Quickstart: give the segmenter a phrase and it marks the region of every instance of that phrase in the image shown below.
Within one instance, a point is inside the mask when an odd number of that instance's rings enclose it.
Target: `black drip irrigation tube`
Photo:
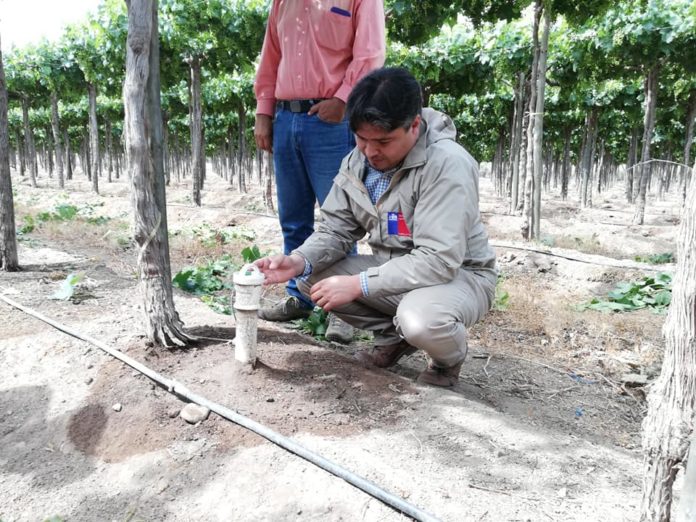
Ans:
[[[400,497],[394,495],[375,484],[359,476],[315,453],[286,437],[253,420],[193,392],[177,381],[167,378],[121,352],[89,336],[69,328],[43,315],[0,294],[0,299],[12,306],[46,323],[60,331],[76,338],[92,344],[141,373],[165,388],[170,393],[207,408],[222,417],[255,433],[286,450],[308,461],[326,471],[338,477],[394,509],[418,521],[427,522],[441,522],[438,518],[409,503]]]

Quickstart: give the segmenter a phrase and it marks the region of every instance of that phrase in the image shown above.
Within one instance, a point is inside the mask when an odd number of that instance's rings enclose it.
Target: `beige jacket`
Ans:
[[[389,187],[374,206],[362,181],[366,157],[356,148],[344,159],[333,186],[321,209],[322,222],[318,223],[315,232],[295,251],[310,262],[315,274],[345,257],[354,243],[367,234],[373,254],[384,263],[367,271],[370,296],[399,294],[418,288],[451,282],[460,270],[470,270],[495,283],[496,274],[495,256],[480,218],[478,188],[478,165],[471,155],[455,141],[456,130],[451,119],[442,113],[426,108],[422,113],[424,124],[419,138],[404,160],[401,168],[394,174]],[[401,234],[390,233],[389,217],[394,219],[399,211],[403,219]],[[397,227],[392,223],[391,232]]]

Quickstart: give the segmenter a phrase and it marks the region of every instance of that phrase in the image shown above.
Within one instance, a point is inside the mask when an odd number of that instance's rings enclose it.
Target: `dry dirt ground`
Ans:
[[[111,219],[91,224],[82,219],[45,223],[20,238],[21,272],[0,274],[0,293],[123,352],[196,392],[265,425],[445,521],[614,521],[637,520],[641,485],[640,424],[645,412],[645,387],[627,387],[622,376],[631,373],[655,379],[663,347],[660,330],[664,317],[646,311],[612,315],[576,310],[575,305],[610,290],[616,282],[640,278],[656,267],[625,268],[618,260],[652,253],[673,252],[679,206],[675,201],[649,201],[645,227],[630,226],[632,209],[624,205],[620,189],[595,197],[595,208],[579,211],[574,201],[548,200],[543,215],[544,242],[566,257],[579,257],[591,263],[527,252],[519,238],[519,218],[508,216],[487,179],[481,179],[481,208],[493,241],[509,246],[496,249],[510,306],[493,312],[471,330],[470,355],[454,390],[423,387],[414,382],[426,359],[416,353],[391,371],[365,369],[350,357],[370,342],[363,336],[348,347],[318,341],[283,324],[259,323],[259,364],[252,374],[238,373],[233,360],[234,318],[215,313],[196,297],[176,290],[176,306],[189,331],[204,338],[188,349],[168,350],[149,347],[144,338],[136,276],[136,256],[128,237],[130,207],[126,182],[101,183],[101,196],[95,196],[81,175],[60,192],[54,180],[40,177],[40,188],[32,189],[26,180],[14,177],[18,224],[63,202]],[[176,416],[185,404],[137,372],[89,344],[67,335],[0,301],[0,520],[39,521],[56,515],[67,521],[393,521],[409,519],[356,488],[215,414],[193,426]],[[168,193],[173,271],[255,243],[266,253],[281,246],[276,217],[266,214],[259,193],[241,195],[211,173],[199,208],[191,207],[187,183],[173,184]],[[202,244],[189,232],[204,223],[214,229],[238,230],[231,244]],[[79,299],[66,301],[49,299],[69,273],[84,273]],[[270,301],[282,294],[277,288],[265,295]]]

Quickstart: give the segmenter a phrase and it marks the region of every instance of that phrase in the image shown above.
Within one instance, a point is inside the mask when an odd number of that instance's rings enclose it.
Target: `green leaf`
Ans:
[[[616,290],[608,291],[607,296],[611,299],[616,300],[620,300],[626,297],[626,292],[618,290],[614,289]]]
[[[21,234],[27,234],[33,232],[35,228],[35,220],[31,215],[27,215],[24,219],[22,226],[19,228],[18,233]]]
[[[322,341],[328,327],[328,315],[325,311],[316,306],[308,318],[294,321],[292,322],[301,332],[309,334]]]
[[[658,281],[665,284],[671,284],[672,282],[672,275],[668,273],[662,272],[656,276],[657,281]]]
[[[187,292],[194,293],[196,292],[196,286],[195,282],[193,278],[194,274],[194,269],[187,269],[181,271],[175,275],[172,282],[173,286],[178,288]]]
[[[263,257],[257,245],[253,245],[252,247],[247,247],[242,250],[242,256],[245,263],[251,263]]]
[[[66,204],[62,204],[55,207],[54,219],[59,220],[65,221],[73,219],[76,215],[78,211],[77,207],[72,205]]]
[[[672,292],[667,290],[663,290],[657,293],[656,293],[654,297],[654,301],[656,305],[662,307],[666,307],[670,305],[672,297]]]
[[[323,323],[316,325],[314,332],[315,337],[323,337],[325,334],[327,330],[327,325]]]
[[[579,310],[588,309],[606,312],[611,311],[619,312],[639,310],[648,307],[661,313],[671,303],[671,275],[663,272],[654,277],[647,276],[636,282],[619,282],[614,289],[607,293],[607,299],[594,298],[590,301],[579,306]]]
[[[502,311],[507,310],[509,303],[509,294],[507,291],[503,290],[496,286],[494,306],[495,310]]]

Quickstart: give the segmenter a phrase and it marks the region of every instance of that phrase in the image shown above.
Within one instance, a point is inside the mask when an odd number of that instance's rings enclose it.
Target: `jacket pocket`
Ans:
[[[352,48],[353,32],[353,22],[352,17],[328,10],[323,13],[319,20],[319,24],[315,29],[315,33],[317,42],[320,46],[330,50],[337,51],[348,50]]]

